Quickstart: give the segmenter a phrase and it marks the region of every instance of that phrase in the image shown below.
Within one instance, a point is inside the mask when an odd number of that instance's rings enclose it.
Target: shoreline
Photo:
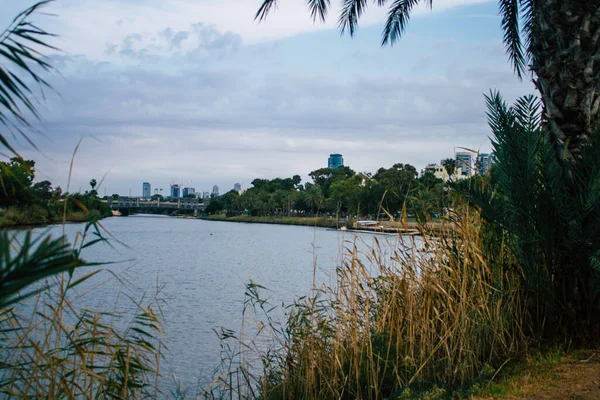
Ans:
[[[326,217],[262,217],[240,216],[230,217],[216,216],[208,216],[198,217],[198,219],[210,221],[225,222],[250,223],[284,225],[306,226],[339,229],[335,219],[331,219]]]
[[[0,231],[5,230],[10,230],[29,229],[54,225],[70,224],[75,223],[85,223],[89,221],[88,217],[83,218],[78,215],[73,217],[65,219],[61,218],[57,220],[43,221],[30,222],[24,223],[19,223],[9,224],[0,217]],[[103,219],[114,216],[112,215],[108,215],[103,217],[99,219]]]
[[[258,217],[244,216],[224,217],[219,215],[217,216],[210,216],[198,217],[198,219],[212,221],[269,224],[286,225],[307,226],[338,229],[343,230],[360,232],[394,234],[413,235],[422,235],[424,231],[431,235],[437,235],[445,229],[451,229],[450,225],[443,222],[435,221],[422,225],[417,222],[412,221],[402,224],[396,222],[384,221],[377,221],[378,225],[374,226],[365,226],[357,227],[354,221],[351,227],[345,224],[340,224],[334,218],[322,217]]]

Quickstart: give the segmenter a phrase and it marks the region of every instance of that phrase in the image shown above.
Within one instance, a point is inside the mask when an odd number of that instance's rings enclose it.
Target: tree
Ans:
[[[321,208],[325,199],[323,192],[320,186],[311,184],[307,184],[307,187],[305,188],[305,192],[307,195],[306,200],[308,205],[313,213],[317,213]]]
[[[37,199],[47,203],[49,201],[53,198],[53,193],[52,186],[50,181],[45,180],[34,184],[33,186],[33,190]]]
[[[417,175],[417,171],[415,167],[409,164],[396,163],[388,169],[384,168],[380,168],[374,176],[373,174],[373,180],[378,184],[372,187],[375,198],[372,200],[378,202],[377,206],[381,206],[391,214],[401,209],[406,199],[407,194],[415,182]]]
[[[91,187],[91,191],[89,192],[89,196],[91,197],[95,197],[97,196],[97,192],[95,189],[97,182],[95,179],[91,179],[89,183]]]
[[[19,157],[14,157],[8,163],[4,162],[0,162],[0,206],[5,207],[16,205],[26,205],[32,203],[34,200],[32,185],[35,175],[35,162],[31,160],[25,160]]]
[[[346,212],[354,214],[358,214],[360,206],[362,193],[361,176],[356,175],[345,180],[336,182],[331,187],[331,197],[334,203],[336,214],[340,212]]]
[[[600,338],[600,190],[598,190],[600,165],[600,126],[591,137],[591,143],[583,147],[581,167],[575,176],[577,184],[572,187],[573,194],[568,196],[562,194],[567,176],[560,173],[560,162],[556,158],[551,138],[541,129],[540,102],[532,96],[520,98],[511,106],[507,105],[497,92],[487,97],[489,123],[493,133],[492,140],[496,162],[490,175],[474,177],[455,187],[464,190],[473,203],[479,207],[483,215],[497,233],[493,237],[500,237],[512,249],[512,253],[518,261],[514,266],[521,277],[529,298],[528,305],[534,329],[540,335],[552,335],[559,331],[571,341],[575,337]],[[484,184],[473,184],[480,179]],[[485,184],[489,179],[493,184]]]
[[[449,177],[450,180],[452,180],[456,171],[458,167],[456,160],[451,158],[446,158],[448,159],[444,159],[441,163]]]
[[[443,183],[443,180],[440,179],[435,176],[433,172],[429,171],[427,171],[418,179],[419,183],[424,187],[428,189],[431,189]]]
[[[347,179],[355,175],[355,173],[352,169],[347,166],[343,166],[335,169],[325,168],[321,168],[313,171],[308,174],[313,180],[314,184],[320,187],[324,197],[329,197],[329,191],[330,187],[333,183]]]
[[[596,0],[498,0],[499,9],[502,19],[503,40],[507,55],[517,75],[521,78],[530,69],[534,75],[534,82],[543,99],[545,125],[552,135],[557,155],[562,162],[580,158],[582,147],[587,141],[600,116],[600,2]],[[393,44],[399,40],[407,27],[412,11],[421,2],[433,7],[433,0],[377,0],[379,7],[390,3],[387,21],[383,31],[381,45]],[[348,31],[351,37],[355,35],[359,20],[369,4],[369,0],[344,0],[338,21],[338,26],[342,33]],[[330,1],[307,1],[312,18],[324,21],[331,6]],[[276,4],[277,0],[264,0],[255,17],[262,21]],[[563,151],[566,144],[568,151]]]

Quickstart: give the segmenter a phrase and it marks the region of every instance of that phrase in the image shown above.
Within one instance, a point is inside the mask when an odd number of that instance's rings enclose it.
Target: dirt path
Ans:
[[[575,356],[568,356],[556,365],[541,374],[533,373],[515,379],[511,384],[515,389],[516,394],[511,395],[501,398],[508,399],[530,399],[535,400],[558,399],[581,400],[600,400],[600,351],[588,351],[579,353]]]

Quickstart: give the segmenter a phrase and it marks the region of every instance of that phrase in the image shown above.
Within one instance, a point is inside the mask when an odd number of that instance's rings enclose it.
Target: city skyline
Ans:
[[[471,176],[477,173],[481,174],[487,172],[492,163],[493,155],[490,153],[479,153],[465,150],[461,151],[457,151],[457,149],[464,149],[464,147],[453,147],[454,155],[448,152],[445,157],[441,159],[440,164],[430,162],[426,164],[421,168],[414,167],[422,173],[435,167],[443,168],[442,163],[444,159],[451,158],[457,161],[457,169],[459,174],[463,177]],[[180,185],[176,185],[181,188],[180,197],[185,196],[185,189],[191,189],[200,198],[204,198],[216,192],[219,196],[232,190],[240,192],[253,186],[250,184],[246,185],[236,182],[230,186],[226,185],[212,184],[210,192],[202,189],[196,191],[196,188]],[[333,159],[333,164],[342,163],[338,166],[345,166],[344,162],[343,155],[338,153],[331,153],[328,158],[325,166],[321,166],[313,169],[314,170],[321,168],[331,168]],[[256,177],[252,179],[263,179],[286,178],[287,176],[278,175],[270,177]],[[300,175],[303,183],[312,181],[307,172],[305,175]],[[376,172],[376,170],[372,171],[365,171],[355,170],[358,173]],[[223,192],[219,192],[221,187],[231,187]],[[353,169],[351,165],[347,165],[349,168]],[[390,166],[379,166],[386,168]]]

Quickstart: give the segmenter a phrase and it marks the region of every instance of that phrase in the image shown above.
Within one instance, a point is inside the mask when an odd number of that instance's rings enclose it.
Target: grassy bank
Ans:
[[[219,221],[256,223],[294,225],[324,227],[329,228],[339,228],[344,226],[348,229],[353,229],[367,231],[391,233],[426,234],[439,235],[445,229],[454,225],[446,223],[439,219],[423,224],[413,220],[409,220],[405,223],[394,221],[378,221],[377,225],[373,226],[365,226],[357,227],[355,220],[350,220],[345,223],[338,224],[338,219],[325,217],[272,217],[238,216],[227,217],[223,215],[209,215],[201,218],[203,219]]]
[[[338,228],[338,220],[334,218],[322,217],[264,217],[242,216],[236,216],[228,217],[221,215],[211,215],[209,216],[202,217],[202,219],[217,221],[238,222],[252,223],[275,224],[291,225],[310,226],[333,228]]]
[[[51,213],[40,207],[29,207],[27,208],[10,208],[6,210],[0,211],[0,229],[7,229],[19,227],[25,227],[40,226],[57,223],[65,221],[70,222],[86,222],[90,220],[90,214],[83,211],[68,211],[65,218],[62,214]],[[113,214],[103,214],[102,217],[109,216]]]

